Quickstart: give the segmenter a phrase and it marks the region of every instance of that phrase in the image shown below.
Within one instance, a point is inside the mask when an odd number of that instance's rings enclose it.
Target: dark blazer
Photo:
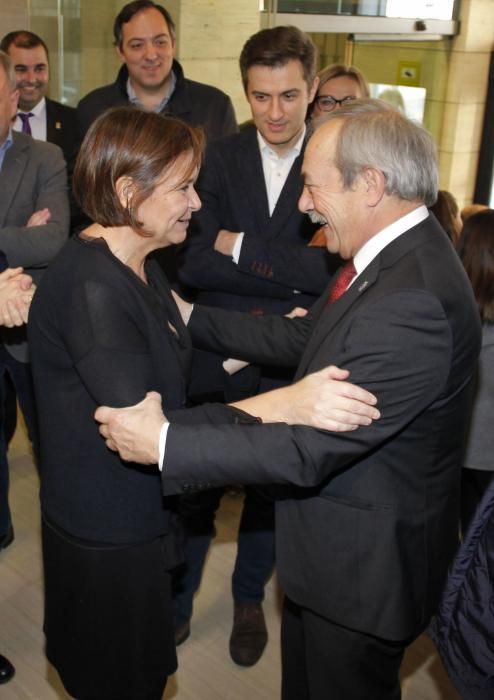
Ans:
[[[298,210],[298,200],[302,191],[301,166],[304,150],[294,162],[271,217],[270,215],[262,163],[255,126],[251,125],[241,132],[209,144],[197,187],[203,206],[193,217],[187,241],[179,256],[178,274],[182,283],[198,290],[197,301],[202,304],[248,312],[257,315],[288,312],[295,306],[310,307],[328,283],[332,264],[333,268],[339,264],[339,259],[329,255],[326,249],[306,246],[318,227],[310,222],[309,218]],[[213,250],[218,231],[222,228],[236,232],[243,232],[244,236],[238,265],[229,257]],[[257,390],[260,377],[259,371],[252,368],[242,371],[242,381],[247,387],[246,374],[250,374],[250,395]],[[217,356],[215,362],[209,358],[209,378],[219,373],[221,358]],[[205,356],[198,374],[205,374]],[[235,376],[229,383],[237,381]]]
[[[37,282],[43,271],[61,247],[68,236],[69,228],[69,211],[66,170],[62,152],[52,144],[35,140],[22,133],[12,132],[13,143],[6,153],[0,173],[0,250],[6,257],[10,267],[22,266]],[[27,348],[25,328],[4,329],[1,333],[3,342],[18,360],[27,360]],[[33,213],[46,207],[51,211],[50,222],[43,226],[27,227],[26,223]]]
[[[73,167],[77,151],[77,116],[76,109],[53,100],[46,98],[47,136],[47,141],[56,145],[62,149],[69,172],[72,172]]]
[[[299,157],[295,160],[272,215],[270,215],[256,128],[251,125],[239,133],[217,141],[209,145],[197,185],[203,207],[193,216],[187,242],[182,253],[179,275],[183,282],[200,290],[199,300],[203,303],[240,310],[251,310],[258,308],[263,312],[279,312],[290,309],[296,302],[312,303],[328,284],[331,256],[323,248],[309,248],[307,245],[318,226],[310,222],[309,218],[298,210],[298,200],[302,191],[301,166],[305,145]],[[245,233],[238,266],[229,257],[215,251],[214,244],[218,231],[222,229]]]
[[[276,519],[278,572],[283,589],[292,600],[339,624],[391,640],[408,640],[424,629],[437,604],[447,569],[457,546],[459,479],[472,376],[480,347],[480,323],[471,288],[455,252],[436,220],[430,217],[385,247],[339,300],[329,307],[323,295],[309,317],[294,320],[272,317],[254,319],[212,309],[195,308],[188,326],[194,343],[251,360],[290,363],[299,360],[297,378],[332,363],[350,370],[351,380],[375,393],[382,415],[378,422],[349,433],[332,433],[283,424],[255,425],[244,428],[202,426],[193,430],[183,425],[170,425],[162,480],[165,492],[178,491],[184,484],[263,483],[294,484],[298,487],[277,503]]]
[[[162,114],[170,114],[182,119],[190,124],[203,127],[208,139],[213,139],[227,134],[236,132],[238,128],[232,103],[229,97],[217,88],[185,78],[180,64],[174,59],[172,68],[177,81],[174,91]],[[110,108],[129,104],[126,86],[128,75],[127,67],[123,64],[114,83],[93,90],[80,101],[77,108],[78,130],[81,142],[91,123],[102,113]]]

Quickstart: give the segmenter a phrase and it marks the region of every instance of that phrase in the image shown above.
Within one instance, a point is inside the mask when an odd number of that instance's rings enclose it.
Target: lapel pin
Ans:
[[[368,285],[369,284],[367,280],[366,280],[358,287],[358,291],[359,293],[366,289],[366,288]]]
[[[61,122],[57,121],[56,123],[55,121],[55,129],[57,130],[61,130],[62,126]]]

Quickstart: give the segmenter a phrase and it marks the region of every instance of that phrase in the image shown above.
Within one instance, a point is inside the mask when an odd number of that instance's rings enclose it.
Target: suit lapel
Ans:
[[[431,234],[431,216],[407,231],[406,231],[382,250],[359,276],[339,300],[328,306],[327,299],[336,277],[332,281],[311,311],[314,319],[312,332],[297,371],[296,379],[304,375],[316,349],[327,335],[337,326],[340,321],[377,281],[380,274],[389,268],[393,267],[400,258],[427,241]],[[436,235],[445,235],[437,226]],[[327,358],[329,364],[332,358]]]
[[[46,113],[47,141],[51,143],[59,144],[60,136],[60,130],[62,126],[61,122],[57,120],[56,116],[54,113],[54,106],[52,102],[48,99],[46,99]],[[56,126],[57,123],[59,125],[57,130]]]
[[[310,362],[315,354],[315,350],[332,331],[359,300],[375,283],[378,277],[381,265],[379,254],[357,278],[346,292],[335,302],[328,306],[327,302],[330,292],[335,282],[334,278],[318,301],[313,309],[314,320],[313,325],[314,329],[309,339],[297,371],[296,380],[304,375]],[[332,359],[328,358],[328,365]]]
[[[242,134],[243,139],[235,154],[237,165],[236,169],[239,174],[239,196],[244,200],[246,209],[255,220],[259,230],[266,230],[270,222],[269,207],[261,157],[257,137],[257,129],[253,127],[248,129]]]
[[[29,158],[29,137],[12,131],[13,139],[12,145],[8,150],[5,156],[0,176],[1,180],[0,205],[0,225],[4,226],[6,217],[21,181]]]
[[[293,163],[285,183],[283,187],[270,220],[270,226],[274,232],[279,233],[283,230],[285,221],[292,215],[294,210],[297,210],[298,204],[302,189],[301,168],[301,160],[303,157],[303,150]]]
[[[290,218],[294,212],[298,210],[298,201],[302,192],[302,182],[301,167],[306,145],[311,134],[309,126],[307,127],[305,136],[300,153],[294,161],[281,192],[270,220],[270,224],[273,234],[276,235],[283,231],[285,222]]]

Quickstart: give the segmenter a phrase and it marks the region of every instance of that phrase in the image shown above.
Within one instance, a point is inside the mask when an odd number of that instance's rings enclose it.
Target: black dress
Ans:
[[[143,399],[147,391],[156,390],[162,394],[165,412],[185,406],[186,384],[191,347],[190,341],[161,270],[151,262],[146,263],[148,286],[114,256],[102,239],[88,241],[77,237],[70,240],[48,269],[36,293],[30,313],[29,338],[41,436],[41,494],[45,580],[45,627],[47,654],[71,694],[83,700],[160,700],[168,675],[176,669],[171,606],[170,571],[181,559],[173,502],[162,498],[159,472],[123,462],[106,447],[93,416],[97,405],[129,406]]]

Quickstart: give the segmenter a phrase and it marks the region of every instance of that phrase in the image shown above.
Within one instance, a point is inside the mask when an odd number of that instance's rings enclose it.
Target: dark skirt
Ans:
[[[79,700],[161,700],[168,676],[176,670],[177,664],[173,630],[171,578],[167,563],[165,538],[158,538],[150,542],[131,546],[111,547],[104,545],[81,543],[43,521],[42,531],[45,584],[45,615],[46,655],[57,670],[67,691]]]

